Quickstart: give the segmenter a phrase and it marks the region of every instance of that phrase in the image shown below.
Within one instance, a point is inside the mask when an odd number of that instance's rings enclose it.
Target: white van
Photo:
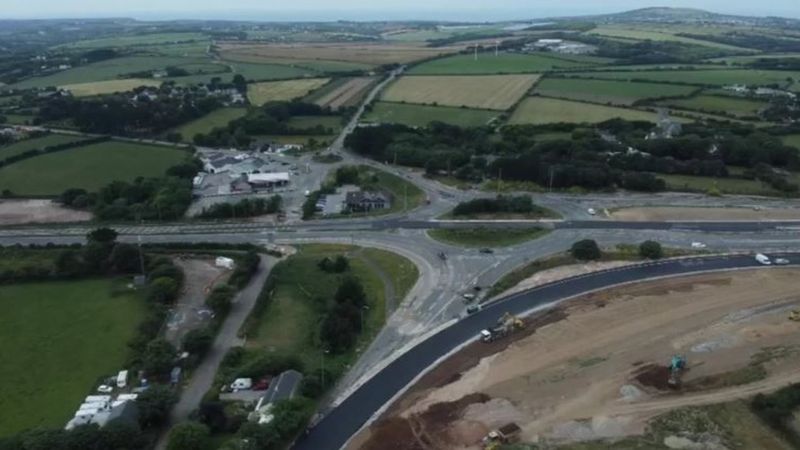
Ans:
[[[755,257],[756,261],[763,265],[771,265],[771,260],[765,255],[760,253],[755,255]]]
[[[230,385],[230,389],[235,392],[243,390],[248,390],[252,388],[252,378],[238,378]]]

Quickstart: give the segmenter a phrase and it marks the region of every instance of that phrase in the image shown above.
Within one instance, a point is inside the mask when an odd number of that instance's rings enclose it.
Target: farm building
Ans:
[[[346,197],[345,202],[345,210],[352,212],[363,212],[388,208],[390,205],[390,200],[386,194],[379,192],[360,191],[356,192],[349,192]]]
[[[288,172],[280,172],[278,173],[256,173],[247,175],[247,182],[255,189],[271,189],[288,185],[290,180]]]
[[[273,380],[265,394],[259,399],[254,411],[250,416],[251,420],[256,421],[260,424],[265,424],[270,422],[274,416],[271,413],[272,405],[279,401],[293,399],[304,376],[300,372],[293,370],[289,370],[281,373],[278,377]]]

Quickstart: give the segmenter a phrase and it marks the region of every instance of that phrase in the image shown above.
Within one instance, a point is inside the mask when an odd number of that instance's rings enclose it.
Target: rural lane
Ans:
[[[180,399],[171,412],[170,417],[170,427],[188,419],[190,413],[199,406],[204,395],[211,387],[222,360],[229,349],[242,343],[241,339],[237,336],[238,332],[255,305],[262,288],[272,268],[279,259],[261,254],[261,262],[257,271],[246,287],[239,292],[233,302],[231,310],[221,327],[208,353],[193,373],[188,383],[181,392]],[[168,428],[159,439],[156,449],[161,450],[166,449]]]

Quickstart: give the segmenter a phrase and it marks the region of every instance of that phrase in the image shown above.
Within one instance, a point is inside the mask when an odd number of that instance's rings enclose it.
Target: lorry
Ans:
[[[761,253],[759,253],[755,255],[755,257],[756,261],[763,265],[771,265],[772,263],[769,257]]]
[[[499,318],[495,326],[488,328],[482,330],[480,334],[481,341],[488,343],[500,339],[517,330],[524,328],[525,324],[521,319],[514,315],[507,312],[500,318]]]

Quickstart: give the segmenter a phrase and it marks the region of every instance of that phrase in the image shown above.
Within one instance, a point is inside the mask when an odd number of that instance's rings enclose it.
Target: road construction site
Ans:
[[[800,322],[790,320],[793,311],[800,308],[800,296],[796,289],[800,268],[772,268],[768,270],[738,270],[651,281],[590,293],[524,319],[524,327],[513,328],[508,335],[489,342],[473,342],[425,375],[387,410],[383,417],[352,440],[348,449],[378,450],[388,440],[405,443],[402,449],[484,449],[483,438],[492,431],[514,423],[519,429],[513,439],[552,446],[601,439],[618,439],[645,433],[649,421],[662,413],[689,406],[706,405],[748,398],[760,392],[769,392],[800,380],[799,346]],[[669,370],[677,358],[686,365]]]

